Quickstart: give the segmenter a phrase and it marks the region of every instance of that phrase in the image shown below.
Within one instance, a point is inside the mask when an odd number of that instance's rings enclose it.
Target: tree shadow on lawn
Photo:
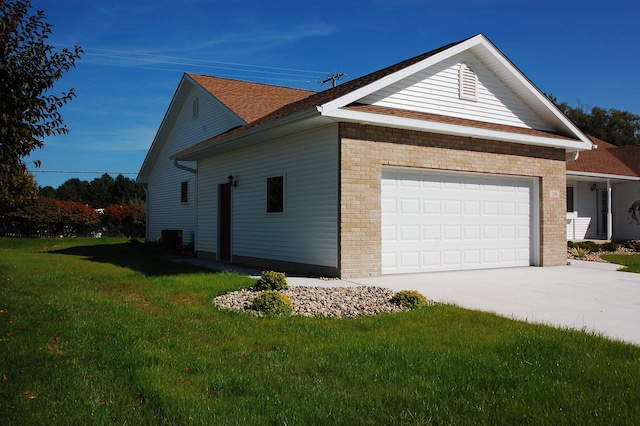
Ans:
[[[178,252],[168,250],[149,244],[141,244],[124,243],[118,244],[83,245],[52,251],[50,253],[62,254],[82,257],[90,262],[106,263],[138,271],[148,276],[162,276],[204,272],[214,273],[219,272],[214,270],[190,264],[186,262],[176,262],[172,260],[181,257]]]

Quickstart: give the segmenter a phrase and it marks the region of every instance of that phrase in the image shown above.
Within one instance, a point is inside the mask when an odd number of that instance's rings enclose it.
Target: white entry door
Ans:
[[[382,273],[387,274],[523,266],[532,264],[531,236],[537,222],[532,217],[532,195],[534,191],[533,179],[474,173],[457,173],[388,168],[382,171]]]

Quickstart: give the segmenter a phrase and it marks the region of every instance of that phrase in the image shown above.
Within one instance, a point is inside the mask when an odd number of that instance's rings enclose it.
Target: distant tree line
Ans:
[[[76,178],[73,178],[66,181],[56,189],[50,186],[46,186],[38,190],[38,195],[54,199],[79,202],[97,208],[103,208],[113,205],[119,205],[144,202],[145,198],[145,194],[143,186],[135,181],[120,174],[114,179],[108,174],[104,174],[100,177],[94,179],[90,182]]]
[[[640,115],[625,111],[614,109],[607,109],[599,107],[594,107],[590,108],[586,105],[579,103],[575,108],[564,102],[559,102],[555,96],[549,94],[548,96],[551,101],[586,134],[596,137],[617,146],[630,145],[640,145]]]
[[[0,235],[28,237],[57,237],[114,235],[132,237],[145,237],[146,211],[144,189],[134,181],[119,174],[115,179],[106,174],[89,182],[75,178],[69,179],[56,189],[50,186],[40,188],[36,197],[26,199],[7,212],[0,212]]]

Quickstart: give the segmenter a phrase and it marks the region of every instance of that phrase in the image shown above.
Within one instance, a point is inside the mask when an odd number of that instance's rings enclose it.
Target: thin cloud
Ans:
[[[266,45],[272,47],[280,45],[295,43],[309,38],[330,36],[337,32],[334,27],[324,23],[314,23],[295,27],[285,31],[269,30],[265,30],[256,32],[228,34],[221,37],[217,37],[191,46],[188,50],[197,50],[210,48],[215,46],[230,45],[249,43],[255,45],[257,41],[262,49]]]

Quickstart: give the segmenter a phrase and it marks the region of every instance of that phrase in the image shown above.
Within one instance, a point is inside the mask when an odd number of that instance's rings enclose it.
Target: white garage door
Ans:
[[[531,231],[532,227],[531,203],[533,191],[533,179],[519,178],[472,173],[428,172],[403,169],[384,169],[382,178],[382,274],[523,266],[529,266],[531,262]]]

